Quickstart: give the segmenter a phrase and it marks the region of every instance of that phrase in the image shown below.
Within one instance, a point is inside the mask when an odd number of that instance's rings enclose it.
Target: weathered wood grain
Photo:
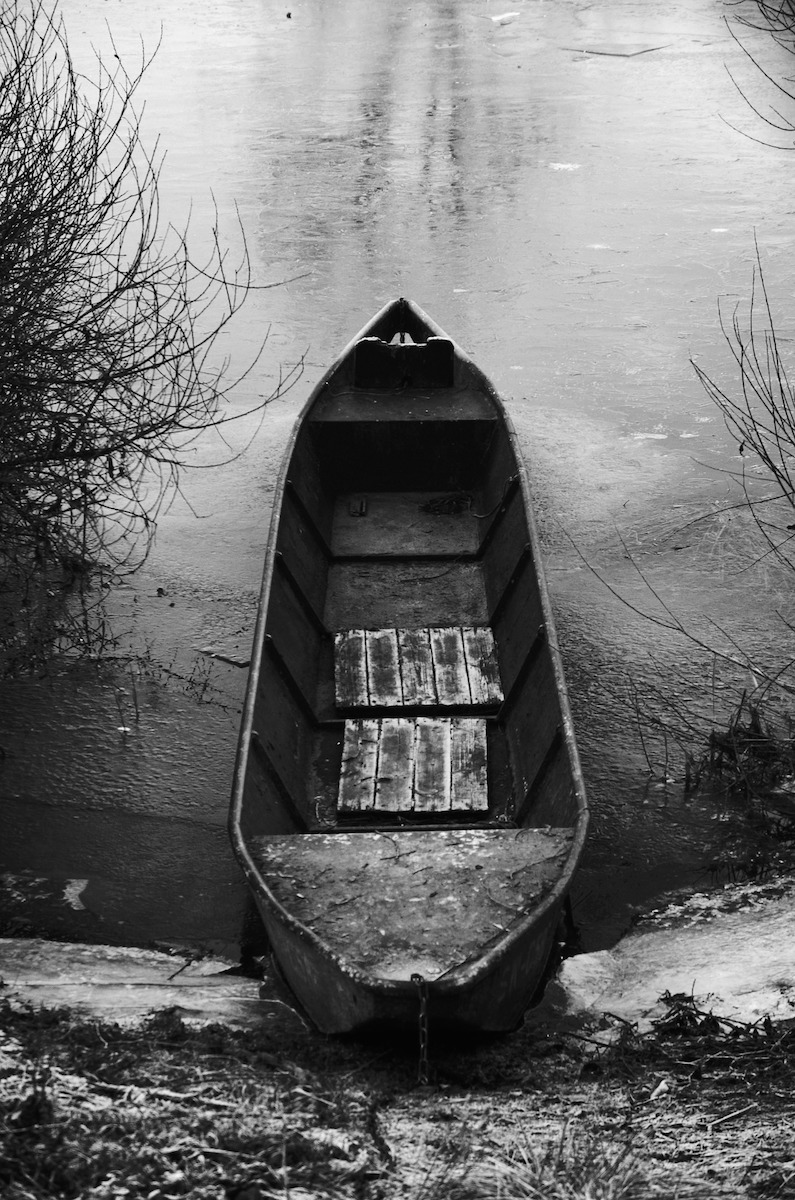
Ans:
[[[486,727],[485,721],[457,718],[453,718],[450,723],[450,751],[451,773],[450,806],[452,810],[475,812],[488,810]]]
[[[488,705],[501,702],[503,696],[493,634],[490,628],[486,627],[461,629],[470,689],[471,700],[474,705]]]
[[[369,704],[386,707],[399,706],[403,703],[397,634],[395,629],[366,630],[365,642],[369,696]]]
[[[471,704],[471,697],[463,648],[462,632],[459,627],[430,629],[430,636],[438,701],[442,705]]]
[[[416,723],[414,790],[414,812],[444,812],[450,809],[450,722],[446,719],[437,719],[418,717]]]
[[[335,681],[336,703],[342,707],[354,707],[366,705],[368,695],[365,634],[364,630],[350,630],[335,635]]]
[[[495,707],[503,698],[493,636],[489,627],[441,627],[425,629],[403,629],[350,630],[335,635],[335,683],[337,704],[343,708],[449,706]]]
[[[337,808],[341,813],[384,812],[445,813],[452,810],[483,813],[488,811],[486,720],[467,718],[377,718],[346,721]]]
[[[431,705],[437,703],[437,696],[434,678],[433,663],[430,640],[430,631],[426,629],[399,629],[397,632],[404,705]]]
[[[413,800],[415,723],[409,718],[386,718],[381,721],[380,744],[374,794],[374,807],[379,810],[395,812],[411,810]]]
[[[369,810],[373,808],[378,761],[380,734],[380,722],[372,719],[362,719],[346,722],[338,798],[338,807],[341,812]]]
[[[441,570],[439,562],[417,558],[409,561],[365,559],[358,561],[332,561],[329,566],[328,581],[323,617],[326,627],[333,630],[370,627],[418,628],[455,625],[487,625],[489,620],[480,562],[468,560],[446,563]]]

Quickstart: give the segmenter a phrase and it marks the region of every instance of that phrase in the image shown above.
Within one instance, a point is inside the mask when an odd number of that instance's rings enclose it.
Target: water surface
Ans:
[[[272,405],[248,452],[216,470],[191,473],[162,523],[147,567],[110,599],[110,615],[123,644],[147,660],[143,675],[55,663],[49,678],[3,686],[2,855],[10,917],[50,932],[107,941],[191,943],[233,948],[241,936],[248,901],[224,834],[244,671],[202,651],[246,661],[276,468],[294,417],[323,368],[378,307],[399,294],[417,300],[486,369],[506,398],[533,481],[594,819],[575,903],[587,946],[605,945],[626,926],[630,908],[675,885],[704,881],[720,848],[721,825],[712,799],[683,800],[680,785],[649,777],[627,697],[667,686],[680,704],[696,703],[713,687],[704,657],[619,603],[588,568],[594,567],[641,609],[654,605],[639,569],[687,624],[711,635],[725,625],[751,648],[777,643],[790,589],[765,562],[747,571],[748,521],[732,510],[736,449],[692,371],[691,356],[717,374],[728,370],[716,303],[748,296],[756,235],[774,302],[792,296],[790,157],[757,141],[759,125],[728,74],[727,65],[748,92],[763,85],[724,24],[737,10],[712,0],[665,3],[516,0],[517,18],[499,24],[499,6],[473,0],[377,5],[359,0],[304,0],[289,7],[266,0],[75,0],[63,9],[77,61],[87,62],[91,45],[129,60],[161,43],[142,87],[144,135],[168,151],[162,175],[162,216],[180,226],[189,216],[194,244],[202,252],[216,205],[222,237],[239,249],[238,211],[259,284],[223,347],[242,372],[267,332],[264,355],[230,402],[240,412],[272,391],[280,371],[304,359],[302,380]],[[208,436],[195,452],[197,466],[231,458],[229,447]],[[749,33],[769,69],[792,65],[777,47]],[[228,435],[234,452],[257,430],[248,418]]]

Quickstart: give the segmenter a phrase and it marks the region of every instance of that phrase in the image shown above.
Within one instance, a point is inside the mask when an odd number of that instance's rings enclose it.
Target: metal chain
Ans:
[[[419,995],[419,1048],[418,1079],[419,1085],[427,1085],[429,1078],[428,1036],[428,983],[421,974],[416,973],[411,975],[411,981],[417,986]]]

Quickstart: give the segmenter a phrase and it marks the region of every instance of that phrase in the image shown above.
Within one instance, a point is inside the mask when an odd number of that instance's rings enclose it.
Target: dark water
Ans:
[[[201,652],[247,658],[275,469],[295,414],[326,364],[384,301],[400,294],[415,298],[488,371],[507,399],[533,479],[594,821],[575,901],[587,946],[603,946],[626,926],[630,909],[671,887],[707,881],[724,833],[714,798],[682,798],[681,779],[648,778],[626,680],[645,697],[667,687],[681,706],[714,701],[720,715],[731,693],[715,692],[709,658],[619,604],[588,568],[593,567],[642,609],[656,605],[637,568],[679,616],[707,640],[726,627],[752,654],[781,640],[777,611],[789,605],[787,586],[765,562],[748,571],[749,521],[731,510],[736,450],[692,372],[691,356],[718,375],[729,370],[716,303],[748,296],[756,233],[774,304],[792,296],[790,157],[753,139],[760,126],[728,76],[727,64],[747,92],[763,85],[724,24],[737,10],[712,0],[665,3],[517,0],[510,21],[493,21],[510,8],[472,0],[384,5],[355,0],[309,0],[288,6],[264,0],[74,1],[63,10],[78,61],[110,42],[129,60],[163,40],[143,87],[145,134],[168,150],[161,183],[163,216],[179,225],[190,213],[194,244],[200,253],[217,203],[222,235],[239,247],[234,205],[239,207],[259,284],[284,284],[254,293],[226,342],[235,369],[243,369],[268,329],[266,353],[231,402],[240,411],[272,390],[280,370],[305,356],[304,378],[271,408],[249,451],[225,467],[187,476],[144,570],[110,600],[110,617],[123,643],[148,663],[141,675],[55,663],[49,680],[3,685],[2,854],[8,916],[42,930],[96,940],[236,946],[247,900],[226,842],[225,821],[244,672]],[[792,63],[759,35],[746,35],[769,69]],[[209,436],[196,450],[197,466],[229,458],[228,448]],[[233,450],[243,446],[256,427],[247,419],[230,435]]]

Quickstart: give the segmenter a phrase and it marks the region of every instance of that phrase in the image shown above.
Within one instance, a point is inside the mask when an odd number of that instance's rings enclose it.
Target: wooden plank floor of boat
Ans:
[[[361,494],[346,494],[336,498],[332,529],[332,547],[335,555],[397,553],[403,556],[426,553],[471,554],[477,550],[478,540],[477,520],[472,509],[472,496],[462,501],[461,507],[456,507],[452,499],[445,510],[445,500],[452,494],[435,492],[392,492],[387,493],[369,492]]]
[[[345,709],[379,706],[391,707],[436,705],[495,708],[503,698],[493,634],[489,627],[449,627],[402,629],[352,629],[335,634],[335,688],[337,705]]]
[[[335,634],[335,698],[339,709],[362,714],[346,722],[338,795],[339,813],[387,812],[489,812],[486,721],[472,714],[497,707],[503,696],[492,629],[456,626],[412,629],[397,628],[344,630]],[[451,718],[406,716],[407,708],[462,707],[467,715]],[[374,707],[386,710],[384,717],[367,716]]]
[[[346,720],[337,805],[338,813],[393,812],[486,814],[489,807],[487,779],[487,742],[485,721],[465,718],[397,718]]]
[[[331,949],[333,954],[359,970],[385,979],[409,979],[416,971],[429,981],[480,955],[487,946],[506,933],[515,920],[538,905],[556,883],[574,837],[571,829],[545,827],[536,829],[368,832],[292,835],[255,839],[252,846],[258,867],[275,899]]]

